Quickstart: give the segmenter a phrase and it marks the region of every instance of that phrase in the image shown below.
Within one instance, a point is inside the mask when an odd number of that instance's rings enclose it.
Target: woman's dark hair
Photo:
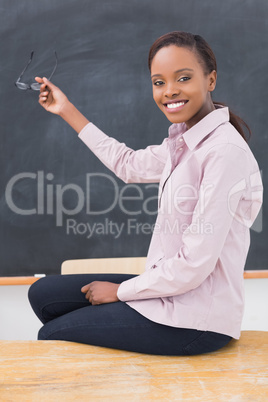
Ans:
[[[208,74],[214,70],[217,72],[217,64],[215,56],[211,48],[205,40],[199,35],[195,35],[187,32],[179,31],[175,31],[166,34],[157,39],[153,44],[150,49],[149,53],[148,62],[149,69],[151,72],[151,67],[152,61],[157,52],[162,48],[168,46],[173,45],[186,48],[196,53],[200,63],[203,67],[205,74]],[[243,129],[243,125],[248,131],[250,137],[251,131],[248,125],[238,116],[229,110],[230,116],[230,122],[236,129],[246,141],[248,140]],[[215,107],[220,106],[226,106],[224,103],[218,102],[213,101]]]

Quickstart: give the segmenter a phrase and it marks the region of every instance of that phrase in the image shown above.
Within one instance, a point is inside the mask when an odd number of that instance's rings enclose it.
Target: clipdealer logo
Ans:
[[[144,191],[137,184],[128,184],[120,188],[118,184],[114,178],[106,174],[100,173],[92,173],[86,174],[85,190],[76,184],[70,183],[65,185],[57,184],[53,184],[54,175],[51,173],[45,174],[42,170],[36,173],[28,172],[23,172],[13,176],[6,185],[5,196],[7,204],[11,211],[19,215],[27,216],[32,215],[56,215],[56,226],[63,226],[63,216],[74,216],[86,208],[86,214],[95,216],[107,214],[113,210],[117,204],[123,213],[131,216],[135,215],[139,215],[143,212],[149,215],[156,215],[157,210],[152,210],[152,201],[157,201],[158,195],[148,196],[146,190],[158,190],[158,184],[147,184]],[[93,211],[92,202],[93,185],[96,184],[96,180],[111,189],[112,200],[106,208]],[[18,205],[21,203],[18,196],[14,196],[15,192],[20,194],[25,186],[31,189],[31,194],[35,194],[36,198],[36,205],[33,207]],[[76,200],[76,205],[67,208],[66,204],[71,194]],[[28,196],[24,204],[29,204]],[[135,208],[130,209],[129,204]],[[131,188],[131,195],[128,194]]]
[[[78,222],[74,219],[66,219],[66,234],[76,234],[85,235],[89,238],[94,234],[110,234],[117,238],[125,231],[129,234],[135,229],[135,233],[151,234],[155,227],[147,223],[141,223],[132,217],[142,214],[154,215],[164,212],[169,222],[169,216],[174,217],[174,209],[187,220],[186,226],[191,230],[191,217],[198,217],[192,221],[198,224],[198,233],[213,234],[213,223],[204,220],[207,202],[214,190],[214,184],[201,185],[199,189],[186,183],[173,188],[171,180],[166,187],[165,200],[158,212],[157,206],[159,183],[146,184],[143,188],[136,184],[126,184],[121,188],[112,176],[102,173],[92,173],[86,174],[85,189],[76,184],[70,183],[65,185],[53,183],[54,175],[50,173],[45,174],[42,170],[36,173],[24,172],[14,175],[7,183],[5,193],[6,202],[11,211],[19,215],[27,216],[32,215],[55,215],[56,226],[63,226],[64,217],[73,217],[81,212],[85,208],[87,215],[96,216],[102,216],[110,212],[117,206],[126,215],[130,216],[126,223],[122,224],[105,219],[105,222],[89,223]],[[252,220],[257,217],[251,229],[257,232],[262,232],[262,207],[259,212],[262,189],[260,174],[256,172],[250,176],[248,184],[244,178],[232,186],[228,193],[226,206],[224,208],[236,221],[245,226],[250,227]],[[97,210],[93,208],[92,197],[94,187],[97,183],[109,189],[109,205]],[[167,223],[168,231],[172,233],[174,224],[180,228],[175,230],[181,233],[185,231],[184,218],[180,223],[176,218],[176,222]],[[246,192],[248,206],[246,211],[238,211],[237,206],[241,197]],[[192,202],[193,208],[187,209]]]

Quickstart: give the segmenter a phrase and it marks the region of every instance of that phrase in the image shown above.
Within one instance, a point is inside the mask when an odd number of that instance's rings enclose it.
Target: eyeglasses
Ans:
[[[30,58],[27,64],[20,75],[15,84],[18,89],[24,90],[31,89],[29,90],[39,91],[40,89],[41,84],[35,82],[31,84],[27,84],[20,81],[23,75],[31,62],[33,58],[34,51],[32,51],[31,54]],[[51,79],[56,70],[58,63],[57,54],[55,50],[54,54],[55,52],[56,63],[54,68],[51,74],[48,79],[49,80]]]

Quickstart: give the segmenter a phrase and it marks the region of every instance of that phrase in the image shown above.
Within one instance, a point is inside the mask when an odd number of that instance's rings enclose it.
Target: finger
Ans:
[[[41,84],[40,88],[40,92],[42,92],[46,90],[47,89],[48,89],[46,84],[42,83],[44,84]]]
[[[40,77],[35,77],[35,79],[38,83],[42,84],[43,83],[43,79]]]
[[[39,104],[43,106],[44,106],[47,100],[47,98],[43,97],[39,97]]]
[[[45,96],[42,92],[39,96],[39,101],[44,102],[48,101],[47,100],[47,96]]]
[[[81,288],[81,292],[85,293],[88,292],[90,285],[91,284],[88,284],[86,285]]]
[[[43,91],[45,92],[40,92],[39,97],[40,98],[44,98],[44,96],[47,100],[47,96],[48,98],[49,92],[47,91]]]
[[[86,295],[87,300],[93,305],[94,303],[94,299],[92,294],[89,290]]]
[[[54,90],[58,88],[57,87],[45,77],[43,77],[43,81],[46,87],[47,86],[50,90]]]
[[[40,99],[40,103],[45,103],[47,100],[47,98],[45,97],[41,97]]]
[[[40,92],[44,91],[46,88],[46,84],[44,84],[44,82],[43,78],[37,77],[35,77],[35,79],[40,85],[41,83],[40,88]]]

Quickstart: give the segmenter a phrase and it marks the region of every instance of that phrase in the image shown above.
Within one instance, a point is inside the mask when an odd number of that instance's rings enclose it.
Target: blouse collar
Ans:
[[[181,123],[173,124],[169,127],[169,137],[172,138],[175,136],[182,135],[187,146],[191,151],[209,134],[213,131],[219,126],[229,121],[229,111],[228,107],[221,107],[214,110],[203,118],[199,122],[189,129],[187,129],[185,123]]]

